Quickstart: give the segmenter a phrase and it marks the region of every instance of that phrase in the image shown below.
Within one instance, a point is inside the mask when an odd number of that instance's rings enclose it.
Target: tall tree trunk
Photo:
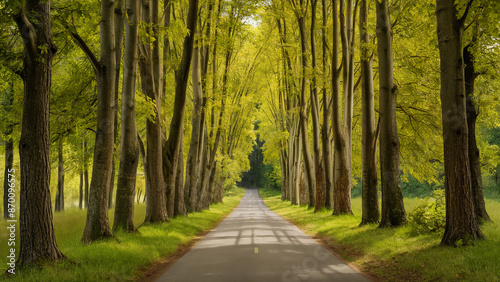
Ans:
[[[164,139],[162,144],[163,168],[163,176],[164,176],[167,212],[171,216],[175,216],[175,200],[178,195],[176,195],[176,191],[179,190],[176,184],[177,179],[180,178],[176,174],[179,170],[178,166],[179,162],[178,158],[173,160],[174,156],[167,156],[167,139]],[[171,17],[175,12],[173,4],[171,0],[165,0],[164,3],[164,11],[165,15],[164,20],[164,24],[165,28],[170,27]],[[167,33],[164,40],[165,42],[164,52],[164,56],[165,60],[169,60],[171,57],[171,43],[168,37]],[[165,63],[164,68],[164,73],[167,73],[169,65]],[[166,87],[166,83],[164,86]]]
[[[379,89],[380,141],[381,177],[382,195],[382,211],[380,227],[396,227],[403,224],[407,221],[400,184],[399,152],[399,138],[397,129],[396,112],[396,106],[397,90],[393,80],[393,61],[392,44],[391,27],[387,1],[383,0],[376,3],[377,17],[377,25],[379,68]]]
[[[87,141],[84,140],[83,144],[84,152],[84,169],[83,173],[84,177],[84,205],[85,209],[88,209],[89,207],[89,179],[87,163],[88,158],[88,154]]]
[[[202,194],[204,198],[206,194],[206,187],[208,187],[209,179],[211,170],[210,161],[210,154],[211,152],[210,147],[208,144],[208,135],[206,131],[203,134],[204,143],[205,145],[201,155],[200,179],[198,183],[197,192],[197,196],[196,206],[192,207],[193,211],[202,209],[203,203],[201,203],[202,199]]]
[[[356,11],[353,5],[353,1],[351,0],[346,1],[347,5],[344,9],[344,1],[341,1],[340,8],[341,37],[343,70],[343,85],[344,107],[344,132],[345,136],[347,160],[349,169],[351,170],[352,162],[352,133],[354,86],[354,41],[355,32],[354,23],[354,19]],[[349,202],[350,200],[350,193],[349,195]]]
[[[306,175],[308,182],[309,194],[308,192],[309,197],[308,201],[309,207],[314,207],[316,200],[316,181],[315,176],[316,176],[314,164],[310,151],[309,145],[308,130],[307,106],[306,95],[308,79],[309,65],[307,57],[308,50],[307,49],[307,43],[305,25],[305,4],[303,4],[303,0],[301,0],[300,10],[296,12],[299,27],[301,42],[301,49],[302,53],[301,58],[302,66],[302,70],[300,102],[300,126],[302,142],[302,150]]]
[[[144,223],[154,223],[168,221],[168,217],[165,190],[165,184],[163,174],[162,148],[161,127],[161,86],[157,77],[158,67],[155,57],[157,53],[154,43],[152,48],[148,41],[140,47],[141,52],[139,62],[139,67],[141,76],[141,84],[143,91],[155,104],[153,120],[148,119],[146,125],[147,146],[146,147],[147,171],[145,172],[148,183],[146,187],[147,202],[146,215]],[[158,12],[159,7],[157,1],[153,0],[144,0],[142,3],[142,12],[144,22],[153,26],[158,25],[158,19],[154,17]],[[157,41],[160,38],[153,28],[148,28],[149,35]]]
[[[4,187],[3,206],[4,218],[7,219],[9,218],[8,205],[8,200],[9,188],[10,188],[9,184],[9,179],[8,174],[12,174],[13,170],[14,150],[14,144],[12,138],[9,138],[6,143],[5,146],[5,158],[4,181]],[[6,136],[8,136],[13,133],[11,132],[13,131],[11,127],[6,131]]]
[[[351,167],[349,157],[347,140],[345,134],[346,130],[342,131],[340,112],[341,114],[340,97],[340,74],[338,53],[339,47],[339,22],[338,1],[333,1],[333,43],[332,47],[333,51],[332,62],[332,110],[333,114],[332,123],[334,138],[334,192],[333,215],[348,214],[352,214],[350,199],[351,189]],[[343,1],[339,1],[342,8],[343,6]]]
[[[83,209],[84,191],[83,189],[84,185],[84,180],[83,171],[80,171],[79,175],[80,177],[79,194],[79,209]]]
[[[184,186],[184,183],[178,183],[176,180],[175,170],[174,170],[180,156],[181,136],[183,132],[183,125],[185,109],[186,96],[186,92],[193,51],[193,45],[196,32],[198,12],[198,0],[190,0],[189,3],[188,13],[186,22],[189,33],[184,39],[183,46],[183,51],[181,61],[179,67],[176,71],[175,76],[176,87],[175,88],[175,97],[173,114],[170,126],[169,135],[163,154],[166,159],[165,161],[166,169],[169,173],[167,177],[167,190],[175,191],[176,187],[171,186],[172,184]],[[174,211],[173,206],[169,204],[169,210]],[[173,203],[170,198],[169,202]]]
[[[174,216],[187,216],[187,211],[185,203],[184,194],[185,194],[183,185],[175,185],[175,189],[176,189],[175,193],[174,204]],[[180,143],[178,163],[176,167],[177,169],[176,178],[175,183],[184,183],[184,168],[183,145],[183,133],[181,133],[181,139]]]
[[[120,65],[122,54],[123,38],[125,19],[125,12],[126,0],[118,0],[114,11],[115,13],[115,31],[116,61],[115,74],[116,78],[115,83],[115,100],[117,104],[118,102],[120,77],[121,67],[121,63]],[[112,165],[112,176],[110,182],[108,197],[108,209],[112,209],[113,199],[113,191],[115,184],[115,169],[116,165],[115,158],[113,156]],[[118,131],[118,111],[115,111],[114,120],[114,142],[116,146],[119,138]],[[119,154],[119,152],[113,152],[115,157],[115,153]]]
[[[223,184],[221,183],[221,179],[217,174],[217,161],[214,161],[212,168],[211,168],[207,191],[203,201],[204,204],[203,209],[208,209],[210,205],[212,202],[212,195],[217,193],[217,190],[223,190]],[[217,177],[217,182],[216,180]]]
[[[285,188],[286,200],[290,200],[291,204],[298,204],[297,192],[298,186],[298,173],[300,170],[298,163],[300,163],[300,156],[297,151],[297,145],[299,142],[299,124],[297,118],[297,114],[292,111],[292,107],[294,109],[298,106],[296,96],[293,92],[294,85],[292,79],[292,74],[293,74],[291,61],[287,47],[287,31],[285,18],[277,18],[277,22],[280,39],[282,55],[282,61],[283,65],[282,70],[282,77],[284,91],[283,96],[285,113],[289,115],[283,129],[289,131],[289,136],[287,141],[288,153],[286,160],[287,172],[287,178]]]
[[[58,143],[58,174],[57,191],[55,201],[55,212],[64,211],[64,168],[63,147],[63,137],[62,134],[59,138]]]
[[[293,181],[294,185],[291,188],[291,194],[292,198],[291,203],[293,205],[300,205],[300,189],[302,181],[303,173],[302,161],[303,163],[302,155],[303,157],[302,150],[302,140],[301,136],[300,123],[297,122],[297,125],[293,128],[295,128],[294,133],[294,139],[292,143],[294,150],[294,157],[293,162],[294,172]]]
[[[285,147],[282,143],[281,146],[280,162],[281,174],[281,200],[284,201],[288,199],[288,177],[289,172],[288,161],[288,156],[287,156]]]
[[[50,1],[27,0],[24,8],[19,6],[19,13],[14,15],[14,19],[23,36],[24,50],[23,78],[24,82],[24,95],[21,137],[19,145],[21,174],[20,183],[20,212],[19,216],[20,230],[20,248],[16,265],[20,267],[36,264],[45,261],[57,261],[65,257],[57,248],[53,225],[50,189],[50,150],[49,111],[52,59],[57,50],[51,39],[50,8]]]
[[[110,182],[109,186],[108,197],[108,209],[110,209],[112,208],[113,200],[113,193],[115,182],[116,168],[115,156],[113,155],[117,152],[114,151],[113,153],[112,166]],[[116,127],[118,124],[119,123],[115,122],[115,130],[116,132]],[[115,112],[115,120],[117,119],[116,114]],[[119,100],[114,100],[117,101]]]
[[[199,178],[199,162],[200,154],[199,150],[200,146],[200,138],[202,137],[201,126],[202,101],[203,97],[201,78],[200,48],[196,46],[193,52],[192,69],[193,99],[192,124],[192,129],[190,145],[186,168],[186,180],[184,189],[186,197],[185,202],[189,210],[193,210],[193,207],[196,207],[197,200],[197,189]]]
[[[445,233],[440,244],[445,245],[469,244],[483,236],[478,224],[474,208],[474,203],[471,186],[471,177],[469,157],[468,131],[466,115],[466,98],[462,41],[462,36],[464,28],[464,22],[472,1],[470,1],[463,16],[458,18],[458,12],[454,0],[436,0],[437,31],[440,56],[441,86],[440,96],[441,96],[443,128],[445,177],[446,217]]]
[[[475,104],[473,100],[474,94],[474,85],[477,75],[475,72],[473,53],[468,49],[472,48],[472,44],[463,48],[463,54],[465,67],[464,72],[466,100],[466,111],[468,131],[469,155],[469,159],[471,174],[471,186],[475,212],[479,222],[484,221],[491,221],[491,220],[486,210],[483,192],[482,177],[481,171],[480,154],[476,140],[476,121],[479,114],[476,110]]]
[[[322,31],[322,54],[323,64],[322,69],[324,76],[324,80],[322,92],[323,94],[323,123],[321,128],[322,146],[322,156],[323,174],[325,189],[325,205],[327,209],[333,209],[333,181],[332,154],[330,140],[329,122],[330,120],[330,97],[329,99],[326,85],[327,81],[327,58],[328,54],[327,47],[327,25],[328,23],[327,6],[326,0],[322,0],[322,14],[323,18]]]
[[[135,101],[138,55],[138,26],[141,10],[141,6],[138,0],[127,0],[126,6],[127,10],[126,35],[123,82],[123,89],[121,111],[121,137],[120,158],[118,176],[118,181],[116,195],[116,206],[113,226],[113,230],[123,229],[129,232],[136,231],[134,220],[134,204],[136,185],[136,177],[139,160],[139,147],[137,135],[137,129],[135,109]]]
[[[359,25],[361,45],[361,65],[362,87],[362,181],[362,218],[361,225],[372,223],[378,223],[380,218],[378,198],[377,159],[376,160],[377,131],[375,127],[374,95],[372,66],[372,57],[369,53],[368,45],[369,43],[368,26],[368,4],[367,0],[361,0],[360,11],[360,18]]]
[[[311,47],[312,69],[313,73],[311,81],[311,96],[310,100],[311,104],[311,112],[313,128],[313,149],[314,169],[316,186],[311,188],[315,190],[315,211],[322,209],[325,205],[325,200],[326,196],[324,179],[323,174],[320,138],[320,113],[318,81],[317,77],[319,76],[317,65],[316,44],[316,11],[318,0],[313,0],[311,8]]]
[[[114,21],[114,7],[115,1],[111,0],[101,0],[100,42],[101,46],[101,52],[100,61],[96,62],[95,57],[93,62],[97,75],[98,94],[97,111],[97,125],[92,175],[89,194],[89,205],[86,222],[82,238],[82,242],[89,243],[102,238],[106,238],[111,236],[109,225],[107,209],[109,188],[112,171],[112,163],[114,147],[114,120],[115,102],[114,97],[116,57]]]

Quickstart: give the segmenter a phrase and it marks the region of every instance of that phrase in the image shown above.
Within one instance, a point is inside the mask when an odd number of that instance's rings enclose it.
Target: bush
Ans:
[[[444,189],[440,189],[433,191],[432,196],[422,200],[420,204],[413,210],[409,214],[409,221],[412,225],[412,229],[419,234],[423,233],[436,232],[444,233],[445,226],[446,220],[445,212],[446,208],[445,203],[445,193]]]

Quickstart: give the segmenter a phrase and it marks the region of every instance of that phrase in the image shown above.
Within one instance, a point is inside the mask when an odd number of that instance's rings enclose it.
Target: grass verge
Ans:
[[[355,216],[332,216],[330,211],[324,210],[316,213],[305,206],[292,206],[289,201],[281,201],[280,192],[260,189],[260,194],[269,208],[295,224],[311,236],[319,238],[343,257],[363,271],[381,280],[388,281],[408,281],[437,280],[452,281],[456,280],[471,281],[500,281],[500,202],[492,200],[486,200],[486,207],[489,214],[494,223],[487,223],[482,225],[482,230],[488,240],[477,241],[475,246],[460,247],[456,248],[439,246],[441,235],[437,233],[416,234],[409,225],[398,228],[381,229],[376,225],[358,226],[361,221],[361,198],[352,198],[352,206]],[[419,204],[419,199],[405,199],[405,206],[408,213]]]
[[[9,280],[24,281],[128,281],[140,279],[146,269],[154,266],[156,262],[175,254],[179,246],[186,245],[204,231],[213,228],[216,224],[236,207],[244,193],[244,188],[235,188],[227,193],[223,203],[210,205],[210,210],[190,214],[186,217],[173,218],[169,223],[139,227],[140,234],[117,233],[112,239],[96,242],[87,246],[81,243],[80,239],[85,225],[86,211],[77,209],[71,209],[61,213],[54,214],[54,225],[58,247],[69,259],[53,265],[47,265],[41,268],[28,268],[18,272],[13,276],[8,277]],[[8,234],[6,221],[0,221],[0,229],[0,263],[5,260],[8,253],[7,238]],[[135,222],[140,223],[144,220],[146,207],[143,203],[135,207]],[[114,210],[110,210],[110,227],[112,224]],[[1,275],[0,280],[7,279],[6,275]],[[5,270],[8,270],[6,264],[2,264]]]

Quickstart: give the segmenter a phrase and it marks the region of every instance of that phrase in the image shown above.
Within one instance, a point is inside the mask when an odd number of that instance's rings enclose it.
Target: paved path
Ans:
[[[253,281],[257,282],[290,281],[370,281],[336,257],[299,229],[285,220],[265,206],[256,189],[247,189],[238,207],[223,221],[187,253],[174,264],[158,281],[181,282],[205,282],[213,281],[222,282],[226,281],[237,282]]]

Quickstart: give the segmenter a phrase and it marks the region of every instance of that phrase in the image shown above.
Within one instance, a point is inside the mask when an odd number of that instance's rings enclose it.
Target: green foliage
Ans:
[[[411,198],[425,198],[431,196],[434,191],[443,187],[440,183],[435,183],[424,181],[422,182],[420,181],[412,175],[405,174],[402,176],[403,180],[401,182],[401,187],[404,197]]]
[[[445,198],[445,191],[442,189],[438,189],[433,192],[431,197],[426,198],[425,200],[421,200],[420,204],[413,210],[409,213],[408,217],[412,227],[415,232],[419,234],[429,232],[435,232],[444,233],[444,230],[446,222],[445,209],[446,211]]]
[[[400,183],[402,192],[404,197],[409,198],[422,198],[430,197],[435,190],[443,188],[441,183],[432,183],[425,181],[420,181],[411,174],[403,174]],[[354,184],[351,192],[352,198],[362,197],[362,179],[356,177],[356,183]],[[380,184],[379,186],[379,192],[380,190]]]

